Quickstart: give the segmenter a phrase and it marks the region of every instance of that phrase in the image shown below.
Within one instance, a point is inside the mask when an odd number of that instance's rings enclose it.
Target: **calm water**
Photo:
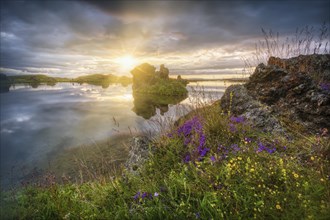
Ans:
[[[108,138],[123,133],[133,133],[141,131],[154,130],[153,121],[168,121],[173,120],[187,113],[195,99],[200,96],[201,91],[205,93],[204,101],[220,98],[228,84],[221,82],[202,82],[188,85],[189,95],[186,99],[163,100],[158,97],[154,98],[144,97],[133,97],[131,86],[111,85],[106,89],[96,86],[65,83],[59,83],[54,86],[42,85],[35,89],[28,86],[18,85],[11,87],[9,92],[0,94],[1,106],[1,184],[8,184],[14,176],[18,181],[20,177],[17,171],[25,167],[31,168],[41,166],[42,162],[66,149]]]

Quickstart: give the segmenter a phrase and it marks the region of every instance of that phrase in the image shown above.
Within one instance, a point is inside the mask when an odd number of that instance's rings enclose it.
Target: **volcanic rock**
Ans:
[[[229,87],[221,100],[221,105],[224,110],[231,110],[232,113],[239,115],[247,115],[251,117],[260,115],[260,111],[254,112],[262,106],[267,109],[267,113],[263,112],[263,116],[268,115],[267,117],[282,116],[302,125],[312,132],[318,132],[325,128],[329,130],[330,126],[330,54],[320,55],[312,54],[314,55],[303,55],[288,59],[283,59],[271,57],[268,62],[269,65],[259,64],[244,86],[246,90],[241,86],[237,86]],[[233,94],[231,101],[231,109],[228,109],[230,101],[228,98],[228,91]],[[270,130],[268,120],[262,122],[266,130]]]

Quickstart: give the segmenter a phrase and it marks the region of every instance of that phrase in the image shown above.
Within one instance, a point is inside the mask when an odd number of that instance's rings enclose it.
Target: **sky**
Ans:
[[[317,27],[325,21],[330,21],[330,0],[271,1],[264,0],[236,1],[98,1],[87,0],[53,1],[11,0],[1,2],[1,25],[0,72],[8,75],[23,74],[45,74],[53,76],[73,77],[81,75],[96,73],[122,75],[130,75],[129,71],[136,65],[147,62],[155,66],[165,64],[170,70],[170,74],[207,74],[221,77],[230,74],[241,74],[244,64],[242,57],[248,56],[253,52],[255,44],[262,38],[261,28],[278,32],[283,36],[294,32],[296,28],[300,28],[307,25]]]

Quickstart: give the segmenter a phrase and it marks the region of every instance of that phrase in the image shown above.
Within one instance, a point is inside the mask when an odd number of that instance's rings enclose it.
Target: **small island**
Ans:
[[[176,79],[169,78],[169,70],[163,65],[165,64],[161,64],[158,72],[155,67],[147,63],[143,63],[132,70],[131,73],[133,76],[133,84],[132,88],[134,93],[155,94],[165,96],[186,96],[188,92],[186,88],[188,81],[184,80],[180,76]]]

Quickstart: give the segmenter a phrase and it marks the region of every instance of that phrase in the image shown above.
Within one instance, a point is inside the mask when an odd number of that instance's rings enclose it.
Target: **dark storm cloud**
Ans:
[[[133,1],[121,1],[117,2],[107,1],[98,1],[84,0],[105,12],[123,18],[130,16],[137,19],[139,18],[143,21],[139,26],[143,26],[143,22],[149,22],[149,18],[163,17],[164,21],[159,29],[165,33],[173,31],[179,31],[188,36],[190,40],[181,41],[179,45],[174,43],[175,48],[180,47],[187,49],[199,47],[203,46],[210,47],[217,45],[221,46],[230,43],[236,43],[251,37],[259,37],[261,27],[267,28],[284,33],[293,32],[296,27],[302,27],[306,25],[318,25],[325,21],[330,21],[330,14],[328,10],[330,7],[330,2],[325,0],[319,1],[309,1],[305,0],[293,1],[258,1],[254,0],[250,1]]]
[[[99,1],[84,0],[80,1],[1,1],[1,68],[24,70],[28,68],[50,68],[68,71],[79,66],[97,70],[97,63],[90,61],[107,56],[111,58],[126,51],[137,51],[144,56],[163,56],[164,60],[176,60],[169,57],[180,56],[200,50],[204,50],[209,54],[208,50],[221,47],[225,53],[247,49],[260,37],[260,27],[269,28],[284,34],[294,31],[296,27],[302,27],[306,25],[317,25],[330,20],[329,1],[194,1]],[[210,68],[233,67],[235,63],[230,63],[229,58],[222,63],[217,58],[217,52],[207,58],[211,61],[199,60],[193,62],[200,67],[190,67],[193,69]],[[178,69],[184,67],[177,65]],[[185,63],[184,68],[189,64]],[[99,61],[103,65],[104,61]]]

